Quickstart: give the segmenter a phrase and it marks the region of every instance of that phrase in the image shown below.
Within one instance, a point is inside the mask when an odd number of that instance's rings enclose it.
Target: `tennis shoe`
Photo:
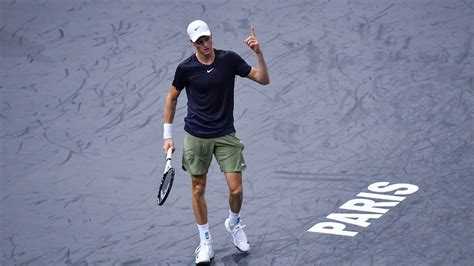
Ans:
[[[227,231],[231,233],[235,247],[240,251],[243,252],[248,252],[250,247],[245,233],[242,229],[246,226],[241,224],[240,222],[236,224],[231,224],[229,223],[229,219],[226,219],[224,224]]]
[[[208,264],[210,263],[214,256],[214,252],[213,250],[212,243],[208,243],[204,242],[197,247],[195,251],[196,255],[195,263],[198,264]]]

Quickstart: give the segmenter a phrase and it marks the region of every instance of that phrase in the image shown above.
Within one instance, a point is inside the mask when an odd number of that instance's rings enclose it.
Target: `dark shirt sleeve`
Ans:
[[[247,64],[245,60],[238,55],[237,53],[233,52],[231,52],[234,64],[235,70],[235,74],[240,76],[241,77],[246,77],[248,76],[250,72],[252,67],[248,64]]]
[[[178,66],[176,69],[174,78],[172,84],[177,90],[181,91],[187,84],[187,82],[186,77],[182,68],[181,65],[178,65]]]

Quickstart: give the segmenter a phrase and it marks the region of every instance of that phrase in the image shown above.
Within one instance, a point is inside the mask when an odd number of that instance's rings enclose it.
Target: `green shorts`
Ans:
[[[198,175],[207,174],[213,155],[214,155],[220,167],[221,171],[225,173],[230,172],[239,172],[245,170],[246,166],[243,155],[244,144],[232,133],[221,137],[205,139],[193,136],[185,131],[184,144],[184,148],[182,162],[183,169],[193,175]]]

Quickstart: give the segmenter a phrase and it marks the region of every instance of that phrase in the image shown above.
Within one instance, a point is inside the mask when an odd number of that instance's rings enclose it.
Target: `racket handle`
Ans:
[[[167,160],[170,160],[172,155],[172,151],[173,151],[171,147],[170,147],[167,152]]]

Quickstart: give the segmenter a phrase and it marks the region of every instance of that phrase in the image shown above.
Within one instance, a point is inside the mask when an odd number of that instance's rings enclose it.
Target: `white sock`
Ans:
[[[240,223],[240,213],[235,213],[230,210],[229,211],[229,223],[234,225]]]
[[[208,243],[212,242],[211,234],[210,234],[208,222],[207,224],[201,225],[197,224],[198,230],[199,230],[200,240],[201,243]]]

